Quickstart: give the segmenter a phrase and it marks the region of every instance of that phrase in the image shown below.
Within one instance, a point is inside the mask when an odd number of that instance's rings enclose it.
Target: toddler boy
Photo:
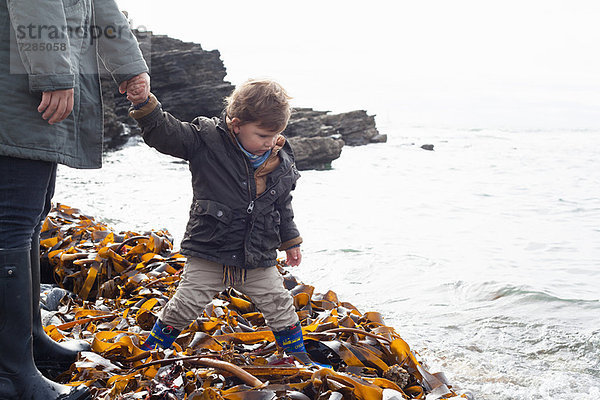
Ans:
[[[143,347],[149,350],[158,347],[169,348],[180,332],[196,319],[214,295],[228,286],[234,287],[249,296],[264,315],[267,325],[273,330],[277,343],[286,352],[304,362],[309,362],[302,339],[302,332],[291,295],[283,285],[283,280],[276,267],[277,249],[286,252],[288,265],[298,266],[302,258],[300,247],[302,240],[293,219],[292,198],[291,193],[299,177],[291,147],[281,133],[286,128],[291,113],[288,94],[278,83],[268,80],[249,80],[234,90],[226,100],[226,107],[220,118],[197,117],[190,123],[180,121],[163,110],[153,94],[144,103],[134,104],[130,114],[142,126],[144,142],[163,153],[187,160],[192,175],[193,197],[189,219],[180,252],[188,257],[177,292],[165,306]],[[133,97],[136,93],[134,81],[130,89]]]

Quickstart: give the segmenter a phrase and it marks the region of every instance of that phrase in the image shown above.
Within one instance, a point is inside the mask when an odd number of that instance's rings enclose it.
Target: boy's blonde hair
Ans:
[[[258,80],[250,79],[239,86],[234,90],[230,96],[225,99],[226,103],[226,114],[230,119],[237,118],[241,121],[240,126],[249,123],[258,123],[258,127],[274,132],[280,132],[284,130],[289,120],[291,112],[289,101],[291,98],[280,84],[271,80]]]

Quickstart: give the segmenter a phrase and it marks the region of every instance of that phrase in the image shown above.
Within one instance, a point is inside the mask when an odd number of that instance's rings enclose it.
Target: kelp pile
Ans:
[[[50,264],[58,285],[74,293],[61,299],[55,311],[45,315],[46,331],[54,340],[82,339],[91,343],[92,351],[81,353],[78,361],[58,378],[69,385],[85,384],[93,390],[97,399],[226,399],[235,400],[276,399],[422,399],[462,397],[452,390],[442,374],[430,374],[392,327],[386,326],[378,312],[361,313],[349,303],[340,301],[334,292],[316,293],[314,287],[301,282],[279,265],[287,289],[291,291],[304,334],[306,347],[313,361],[332,366],[328,369],[304,364],[279,352],[261,313],[247,296],[231,288],[219,293],[196,320],[179,336],[172,350],[144,351],[139,347],[151,329],[161,308],[175,292],[186,259],[174,249],[167,231],[117,233],[76,209],[58,204],[44,223],[41,239],[42,261]]]

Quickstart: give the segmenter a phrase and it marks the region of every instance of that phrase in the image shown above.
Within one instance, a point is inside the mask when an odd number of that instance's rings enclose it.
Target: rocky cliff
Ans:
[[[223,108],[223,100],[235,87],[225,80],[226,71],[218,50],[206,51],[199,44],[183,42],[166,36],[144,33],[139,35],[141,47],[146,59],[150,61],[152,90],[160,100],[164,109],[180,119],[190,121],[198,115],[219,116]],[[303,108],[294,110],[289,124],[284,133],[294,148],[299,169],[325,169],[330,167],[331,162],[339,157],[344,145],[354,146],[386,141],[385,135],[380,135],[377,130],[374,117],[361,110],[338,114]],[[119,94],[114,83],[108,74],[102,74],[102,84],[105,107],[105,143],[107,149],[113,149],[122,145],[133,135],[139,135],[139,130],[132,119],[127,116],[129,104],[123,95]]]

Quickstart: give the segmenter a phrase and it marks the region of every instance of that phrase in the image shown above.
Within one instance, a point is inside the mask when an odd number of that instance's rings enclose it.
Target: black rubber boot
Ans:
[[[30,255],[31,261],[32,289],[32,309],[33,323],[32,327],[34,360],[37,367],[45,376],[52,378],[69,369],[71,364],[75,362],[79,352],[90,350],[90,346],[87,342],[73,340],[60,344],[55,341],[46,334],[43,328],[41,320],[40,299],[40,254],[39,235],[34,234],[32,238],[32,246]]]
[[[32,307],[31,284],[30,249],[0,249],[0,399],[53,400],[83,400],[91,399],[89,389],[83,386],[75,388],[58,384],[47,379],[39,372],[34,363],[32,345]]]

